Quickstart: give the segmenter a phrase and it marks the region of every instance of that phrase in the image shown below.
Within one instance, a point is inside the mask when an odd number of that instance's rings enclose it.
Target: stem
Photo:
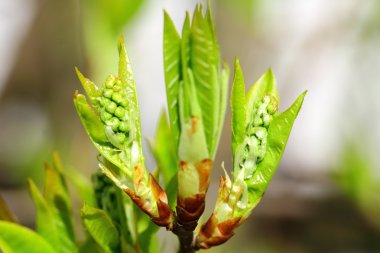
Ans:
[[[179,240],[180,246],[178,253],[193,253],[199,250],[195,245],[194,242],[193,237],[194,239],[194,234],[193,232],[197,225],[196,221],[195,224],[190,224],[182,225],[179,220],[177,220],[172,230],[174,234],[176,234]]]

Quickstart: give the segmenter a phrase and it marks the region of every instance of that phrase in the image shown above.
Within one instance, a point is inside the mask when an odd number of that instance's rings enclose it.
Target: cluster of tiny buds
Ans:
[[[261,100],[256,101],[252,116],[253,118],[251,122],[250,126],[255,127],[263,127],[268,128],[270,123],[278,109],[278,103],[274,97],[269,95],[265,95]]]
[[[273,118],[276,114],[278,110],[278,103],[274,96],[269,95],[265,95],[260,99],[256,101],[255,106],[252,111],[252,115],[249,115],[248,122],[246,130],[246,136],[244,142],[241,147],[243,148],[242,152],[240,151],[237,157],[236,161],[241,170],[244,166],[245,172],[245,179],[248,179],[252,176],[257,164],[263,160],[266,152],[267,137],[269,125]],[[237,176],[236,171],[235,176]]]
[[[111,75],[107,78],[102,91],[102,97],[100,101],[100,118],[106,126],[111,128],[114,134],[114,137],[118,143],[123,144],[127,142],[130,135],[130,124],[128,120],[129,118],[128,102],[126,98],[126,92],[122,85],[122,82],[117,78]]]

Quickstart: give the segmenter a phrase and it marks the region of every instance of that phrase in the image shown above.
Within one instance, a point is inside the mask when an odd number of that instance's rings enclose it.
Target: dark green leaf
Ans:
[[[114,250],[119,246],[119,234],[117,230],[112,221],[105,212],[105,211],[85,205],[81,211],[81,215],[85,226],[88,232],[100,247],[107,253],[118,252]]]

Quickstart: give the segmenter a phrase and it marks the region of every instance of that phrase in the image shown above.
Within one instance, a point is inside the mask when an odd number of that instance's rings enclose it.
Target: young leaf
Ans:
[[[67,226],[68,219],[64,213],[68,210],[62,210],[62,214],[55,208],[54,204],[48,203],[44,198],[36,186],[33,181],[29,180],[29,189],[34,203],[37,211],[36,228],[37,232],[41,235],[52,245],[57,246],[57,252],[64,253],[76,252],[78,250],[74,241],[74,237],[72,229],[72,224]],[[62,199],[58,198],[56,200],[58,206],[57,207],[62,205]]]
[[[166,89],[168,110],[169,114],[170,122],[170,126],[172,131],[176,146],[177,147],[179,136],[180,127],[179,122],[179,118],[178,97],[181,74],[181,40],[177,31],[176,30],[174,25],[168,14],[164,11],[164,44],[163,48],[164,54],[164,68]]]
[[[212,147],[213,147],[210,152],[211,154],[215,154],[217,149],[220,137],[223,127],[225,118],[227,103],[228,90],[229,74],[230,70],[227,64],[224,64],[223,66],[220,83],[221,83],[221,88],[220,92],[219,105],[220,103],[217,123],[218,129],[217,129]]]
[[[24,252],[33,253],[58,253],[49,244],[45,239],[33,231],[29,229],[19,225],[9,222],[4,221],[0,221],[0,250],[4,251],[4,253],[26,253]]]
[[[76,66],[75,69],[75,70],[80,81],[87,95],[90,99],[91,103],[95,105],[98,103],[97,99],[101,94],[98,87],[91,81],[82,74]]]
[[[44,192],[43,194],[47,204],[52,208],[53,213],[59,235],[59,237],[61,244],[62,252],[75,252],[78,250],[76,246],[75,239],[72,216],[72,207],[66,183],[62,173],[62,166],[59,158],[57,153],[53,153],[53,167],[46,163],[45,166],[45,173]],[[66,248],[68,250],[62,250]]]
[[[85,205],[81,211],[81,215],[85,226],[87,230],[92,237],[96,242],[106,253],[110,253],[117,252],[116,250],[119,244],[119,235],[117,230],[112,221],[104,211],[99,209],[90,207]]]
[[[145,223],[146,221],[146,228],[143,230],[139,229],[139,244],[142,252],[157,253],[159,253],[159,245],[158,236],[156,235],[157,231],[158,233],[159,227],[152,223],[150,219],[149,220],[147,216],[140,216],[138,221]]]
[[[113,146],[109,141],[106,135],[105,131],[104,126],[101,121],[97,115],[88,103],[85,97],[81,94],[75,93],[74,96],[74,104],[76,108],[77,112],[86,131],[92,142],[96,148],[108,161],[112,163],[119,168],[128,175],[132,174],[131,173],[121,159],[119,155],[120,151]]]
[[[244,103],[245,99],[245,86],[244,77],[238,60],[236,57],[235,62],[235,70],[233,83],[232,87],[231,98],[231,110],[232,132],[232,147],[233,157],[235,157],[235,151],[238,144],[243,142],[245,135],[246,118],[245,105]]]
[[[74,104],[84,127],[89,137],[90,137],[94,144],[101,145],[99,146],[110,144],[104,130],[104,127],[98,116],[91,107],[88,103],[85,96],[76,92],[74,95]]]
[[[219,69],[219,49],[214,37],[212,24],[209,23],[203,15],[201,7],[198,6],[194,12],[191,28],[191,59],[190,57],[191,68],[193,72],[198,99],[202,113],[202,118],[204,125],[205,133],[209,152],[214,149],[216,135],[215,135],[218,129],[218,122],[220,90],[218,79]]]
[[[127,55],[124,39],[124,37],[122,34],[119,39],[118,49],[119,51],[119,65],[118,76],[124,85],[125,84],[128,91],[128,100],[129,106],[133,108],[132,111],[134,112],[133,117],[134,115],[134,122],[136,129],[136,139],[140,147],[142,146],[141,129],[141,125],[138,105],[135,82],[134,79],[131,65]]]
[[[264,158],[262,162],[258,164],[256,171],[247,184],[250,195],[250,204],[252,208],[257,205],[268,185],[281,159],[294,122],[302,105],[306,91],[301,94],[291,106],[291,107],[273,119],[271,123],[268,131],[267,150]]]
[[[176,174],[178,170],[178,162],[176,151],[176,145],[173,140],[172,132],[168,125],[165,112],[164,111],[161,115],[158,125],[154,142],[151,146],[152,151],[155,158],[158,164],[158,167],[163,177],[165,185],[169,185],[168,184]]]
[[[269,94],[275,97],[276,99],[279,104],[279,98],[278,91],[276,87],[276,83],[275,78],[270,68],[269,70],[260,77],[252,86],[249,90],[246,96],[245,105],[246,103],[246,111],[247,115],[249,115],[256,101],[264,96]]]
[[[65,176],[68,180],[74,187],[76,191],[82,202],[87,204],[91,206],[95,206],[95,199],[92,186],[90,180],[77,170],[75,169],[66,169]]]

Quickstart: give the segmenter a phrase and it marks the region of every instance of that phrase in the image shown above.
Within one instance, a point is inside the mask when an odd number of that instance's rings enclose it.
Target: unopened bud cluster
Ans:
[[[132,121],[129,121],[130,116],[130,111],[128,107],[129,101],[126,100],[127,95],[127,91],[123,86],[121,81],[112,75],[110,75],[107,79],[104,85],[101,96],[100,103],[100,117],[101,121],[105,124],[106,130],[107,135],[112,144],[121,149],[130,143],[134,138],[134,134],[133,127],[130,125]]]
[[[254,170],[255,172],[256,165],[262,161],[266,152],[267,136],[270,123],[278,111],[278,103],[275,97],[266,94],[264,97],[255,102],[255,106],[247,116],[248,123],[246,129],[246,136],[243,143],[239,145],[235,159],[235,163],[234,178],[237,178],[239,171],[244,168],[244,179],[246,180],[252,177]]]

